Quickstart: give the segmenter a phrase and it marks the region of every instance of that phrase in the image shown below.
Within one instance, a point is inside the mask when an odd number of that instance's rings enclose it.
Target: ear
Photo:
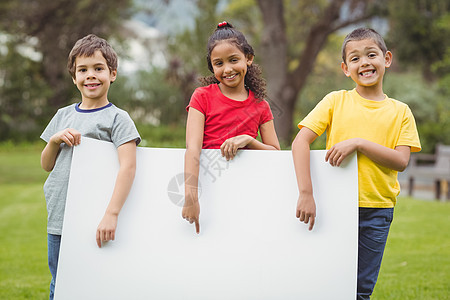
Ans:
[[[111,83],[115,81],[117,77],[117,70],[114,70],[110,72],[110,81]]]
[[[389,68],[392,62],[392,58],[393,56],[391,52],[389,51],[387,51],[385,55],[385,67],[388,68]]]
[[[346,76],[349,77],[350,75],[350,71],[349,73],[348,67],[345,62],[342,62],[341,64],[341,68]]]
[[[76,79],[74,75],[72,78],[74,84],[76,85],[77,83],[76,84]]]
[[[250,66],[253,62],[254,56],[250,54],[249,55],[248,54],[246,58],[247,60],[247,66]]]

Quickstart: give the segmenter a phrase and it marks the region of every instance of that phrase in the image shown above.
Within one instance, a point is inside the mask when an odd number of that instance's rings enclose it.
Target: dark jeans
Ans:
[[[50,291],[49,300],[53,300],[55,287],[55,283],[56,279],[58,263],[60,247],[61,239],[61,235],[58,235],[48,234],[48,263],[52,278],[50,285]]]
[[[359,208],[359,228],[358,251],[358,264],[357,287],[357,300],[366,300],[370,298],[376,283],[389,231],[393,216],[394,208]]]

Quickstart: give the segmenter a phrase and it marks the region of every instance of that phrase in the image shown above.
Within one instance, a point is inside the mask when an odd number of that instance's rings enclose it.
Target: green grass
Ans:
[[[8,143],[0,145],[0,262],[0,299],[48,299],[48,289],[50,278],[47,262],[46,206],[42,188],[47,173],[40,168],[40,153],[44,143],[31,144],[16,146]]]
[[[0,300],[48,299],[48,288],[50,277],[47,265],[46,226],[46,210],[42,187],[47,175],[40,167],[39,161],[43,143],[18,146],[7,144],[0,144]],[[395,299],[450,299],[450,203],[432,202],[409,198],[399,198],[378,282],[372,300]],[[148,137],[149,145],[156,147],[164,147],[163,143],[152,143]]]
[[[429,300],[436,299],[450,299],[450,203],[422,201],[406,198],[400,198],[395,209],[394,220],[391,227],[379,277],[372,299],[397,299],[401,300],[412,299],[424,299]]]

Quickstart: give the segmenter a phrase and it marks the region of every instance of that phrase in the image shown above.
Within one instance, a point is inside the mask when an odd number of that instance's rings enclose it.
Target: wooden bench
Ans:
[[[413,153],[408,167],[409,181],[409,195],[412,196],[415,179],[432,179],[435,185],[435,199],[441,199],[441,195],[447,199],[450,199],[450,191],[449,187],[450,177],[450,145],[437,144],[435,154],[427,154]]]

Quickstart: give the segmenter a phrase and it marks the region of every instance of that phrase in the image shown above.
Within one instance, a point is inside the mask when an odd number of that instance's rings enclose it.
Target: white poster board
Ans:
[[[196,299],[256,299],[356,299],[358,203],[357,167],[356,156],[350,157],[343,167],[333,167],[324,161],[325,151],[311,151],[311,170],[317,209],[316,224],[312,232],[295,217],[298,192],[291,151],[267,151],[245,150],[229,163],[220,158],[220,150],[203,150],[201,156],[200,235],[195,234],[195,227],[181,218],[181,202],[184,192],[183,181],[184,149],[138,148],[136,177],[130,194],[121,212],[115,241],[106,243],[100,250],[96,245],[95,232],[110,199],[119,165],[116,150],[112,144],[83,137],[81,143],[74,151],[65,216],[55,295],[55,300],[82,299]]]

